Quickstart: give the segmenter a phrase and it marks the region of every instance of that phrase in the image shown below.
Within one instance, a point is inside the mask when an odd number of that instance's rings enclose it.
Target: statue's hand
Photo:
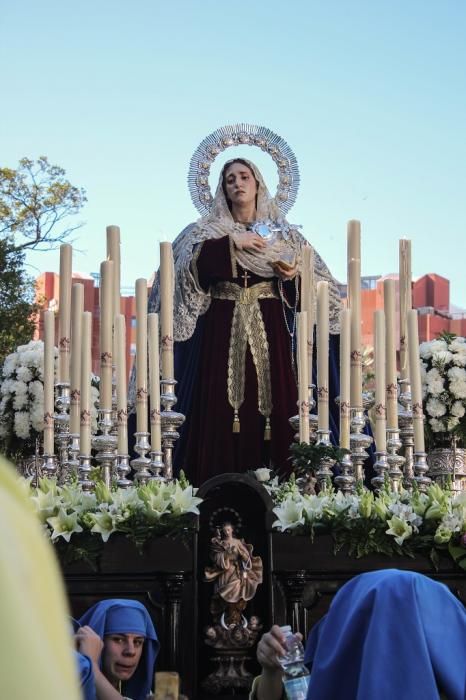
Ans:
[[[293,279],[297,275],[298,267],[296,261],[293,265],[289,265],[282,261],[278,261],[273,264],[273,268],[277,276],[281,279],[285,281]]]
[[[263,238],[258,234],[254,232],[250,231],[246,231],[243,233],[236,233],[233,238],[235,246],[240,250],[249,250],[258,252],[264,249],[267,245]]]

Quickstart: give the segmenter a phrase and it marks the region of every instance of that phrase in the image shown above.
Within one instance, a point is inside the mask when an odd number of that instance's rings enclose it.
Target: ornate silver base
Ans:
[[[387,450],[388,472],[390,479],[391,486],[393,491],[399,492],[402,479],[403,479],[403,473],[401,469],[405,462],[405,458],[398,454],[398,450],[403,446],[399,436],[399,430],[394,428],[387,428]]]
[[[337,475],[334,480],[338,489],[342,491],[345,495],[354,493],[355,487],[355,479],[353,473],[353,464],[350,453],[346,453],[339,463],[341,470],[341,474]]]
[[[401,406],[398,411],[398,416],[400,431],[400,436],[403,447],[403,455],[405,459],[403,470],[403,486],[407,489],[411,489],[414,481],[414,435],[411,398],[410,379],[399,379],[400,390],[399,395],[399,402]]]
[[[112,424],[112,409],[99,409],[99,419],[98,424],[102,433],[92,438],[92,446],[97,453],[96,460],[100,465],[102,478],[107,488],[110,488],[112,479],[115,472],[116,460],[117,436],[111,434]]]
[[[420,492],[425,492],[431,483],[431,479],[427,475],[428,467],[426,458],[427,456],[425,452],[414,452],[414,472],[415,474],[414,479],[417,484]]]
[[[452,447],[450,448],[435,448],[428,453],[427,458],[427,463],[429,467],[429,474],[431,478],[443,485],[451,482],[452,489],[456,491],[466,490],[466,449]]]
[[[139,457],[132,459],[130,463],[132,468],[136,471],[134,479],[137,484],[146,484],[153,477],[149,469],[151,461],[146,455],[150,450],[149,435],[149,432],[135,432],[136,442],[134,448],[135,452],[139,455]]]
[[[362,408],[355,407],[351,409],[351,429],[350,440],[351,458],[353,465],[353,474],[356,482],[362,482],[364,479],[364,462],[369,456],[366,450],[373,442],[373,438],[362,432],[366,424],[366,417]]]
[[[69,412],[71,399],[70,398],[70,382],[57,382],[55,385],[56,397],[55,404],[56,412],[54,416],[55,436],[55,440],[58,451],[59,473],[58,475],[60,483],[67,483],[70,479],[69,462],[69,456],[68,452],[69,444],[69,429],[70,419]]]
[[[376,451],[376,460],[373,467],[375,472],[376,472],[376,476],[372,478],[371,483],[376,491],[380,491],[384,487],[385,483],[385,479],[388,474],[389,465],[387,459],[387,453],[383,451]]]
[[[321,491],[325,489],[331,482],[333,475],[331,468],[335,463],[335,460],[328,457],[325,457],[320,460],[318,469],[316,470],[315,475]],[[322,444],[320,445],[330,446],[331,444],[330,437],[331,431],[321,429],[317,431],[317,440],[316,445]]]
[[[96,483],[90,478],[90,476],[92,470],[91,461],[91,455],[79,455],[79,482],[81,487],[83,491],[88,492],[92,491]]]
[[[116,462],[117,486],[120,488],[124,489],[128,488],[132,485],[132,481],[127,478],[127,476],[130,472],[131,469],[129,463],[129,455],[117,455]]]
[[[171,409],[176,403],[177,399],[175,393],[176,380],[172,379],[162,379],[161,382],[162,389],[161,400],[164,409],[161,413],[162,437],[163,462],[164,466],[163,473],[164,478],[168,481],[173,480],[173,451],[174,445],[179,436],[178,430],[184,421],[186,416]]]

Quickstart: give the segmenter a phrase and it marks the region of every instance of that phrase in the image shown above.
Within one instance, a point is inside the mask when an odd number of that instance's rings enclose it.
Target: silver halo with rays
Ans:
[[[295,155],[284,139],[266,127],[242,123],[222,127],[211,133],[203,140],[194,153],[191,159],[188,175],[188,185],[193,203],[202,216],[208,215],[212,206],[213,198],[209,183],[209,177],[211,165],[219,154],[228,148],[234,146],[247,145],[259,147],[263,151],[269,154],[277,165],[279,181],[275,197],[275,201],[281,212],[285,215],[295,203],[300,181],[298,164]]]

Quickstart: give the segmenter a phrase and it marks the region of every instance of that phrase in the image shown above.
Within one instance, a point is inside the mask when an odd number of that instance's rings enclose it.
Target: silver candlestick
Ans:
[[[362,408],[358,407],[350,408],[351,416],[350,428],[351,426],[350,440],[351,458],[353,465],[353,474],[356,482],[362,482],[364,479],[364,462],[369,456],[365,449],[369,448],[373,441],[372,437],[362,432],[366,424],[366,417]]]
[[[399,380],[400,389],[399,398],[399,402],[401,405],[398,410],[398,414],[400,430],[400,437],[402,441],[403,449],[403,453],[405,460],[403,470],[403,486],[407,489],[411,489],[414,478],[414,436],[413,421],[411,397],[410,380],[407,378]]]
[[[132,481],[127,478],[127,476],[130,472],[129,455],[124,455],[118,454],[116,461],[117,487],[125,489],[128,488],[132,485]]]
[[[343,492],[344,495],[354,493],[355,487],[355,479],[353,473],[353,463],[351,458],[351,454],[347,451],[339,463],[341,469],[341,473],[335,477],[334,481],[338,489]]]
[[[319,466],[315,474],[321,491],[324,490],[330,480],[331,481],[333,474],[330,468],[335,464],[335,460],[329,457],[323,457],[319,462]],[[331,430],[317,429],[317,440],[316,445],[331,446],[330,436]]]
[[[150,453],[151,463],[150,467],[153,475],[153,479],[159,481],[165,481],[165,477],[163,475],[164,466],[163,459],[163,453],[160,451],[151,451]]]
[[[136,438],[136,442],[133,450],[140,456],[131,460],[131,467],[136,471],[135,480],[138,484],[146,485],[153,475],[149,469],[151,461],[146,455],[150,450],[149,433],[145,431],[139,431],[134,434]]]
[[[403,473],[401,469],[405,462],[405,458],[397,453],[402,446],[402,442],[400,439],[399,429],[395,428],[387,428],[387,450],[388,454],[387,459],[389,467],[388,472],[390,479],[392,490],[399,493],[401,481],[403,477]]]
[[[91,473],[92,469],[91,462],[91,455],[79,455],[79,483],[83,491],[88,492],[92,491],[96,483],[91,479]]]
[[[80,433],[69,433],[69,444],[68,451],[69,455],[68,460],[68,472],[70,477],[74,477],[78,474],[80,462],[79,463],[80,443]]]
[[[310,444],[315,444],[317,439],[318,417],[316,414],[312,414],[311,411],[315,408],[316,404],[313,395],[313,391],[315,388],[315,384],[310,384],[308,388],[309,394],[309,417],[310,439]],[[290,417],[288,422],[294,431],[295,431],[294,440],[299,443],[300,439],[299,429],[300,427],[300,417],[298,413],[297,415]]]
[[[116,453],[117,443],[117,437],[110,432],[112,429],[112,409],[99,409],[98,414],[99,418],[98,423],[101,433],[92,438],[92,446],[97,453],[96,460],[101,465],[101,470],[102,478],[107,488],[110,488],[112,479],[115,472]]]
[[[379,491],[383,488],[385,483],[385,479],[388,474],[389,465],[387,459],[387,452],[383,451],[376,451],[376,460],[373,466],[376,476],[372,478],[371,483],[375,490]]]
[[[176,403],[177,399],[175,393],[176,380],[172,379],[161,379],[162,392],[160,399],[164,409],[161,413],[163,459],[164,466],[163,475],[167,481],[173,480],[173,450],[175,441],[179,438],[178,430],[186,418],[184,415],[173,411],[172,408]]]
[[[420,492],[425,492],[431,483],[431,479],[427,475],[428,470],[429,468],[427,462],[427,454],[424,452],[414,452],[414,479],[417,484]]]
[[[48,455],[44,454],[42,458],[43,460],[43,464],[41,470],[43,475],[47,478],[57,478],[58,464],[56,455]]]
[[[55,434],[55,439],[58,449],[59,473],[59,479],[62,484],[69,480],[69,468],[68,463],[69,457],[68,453],[69,441],[69,432],[70,418],[69,414],[70,402],[70,382],[55,382],[56,396],[55,404],[56,412],[54,416]]]

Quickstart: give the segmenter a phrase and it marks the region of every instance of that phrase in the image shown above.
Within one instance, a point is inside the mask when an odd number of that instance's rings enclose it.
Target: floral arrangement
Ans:
[[[377,495],[363,488],[353,495],[345,495],[330,488],[325,489],[317,495],[302,495],[293,479],[281,484],[271,484],[269,490],[276,504],[273,510],[277,518],[273,526],[282,531],[313,536],[319,532],[330,532],[334,538],[336,552],[346,546],[349,555],[359,557],[370,554],[383,553],[389,556],[402,555],[413,557],[418,553],[428,554],[434,565],[438,564],[440,550],[447,550],[453,559],[466,571],[466,492],[455,493],[436,484],[432,484],[425,493],[414,491],[390,492],[388,486]]]
[[[424,411],[426,418],[426,433],[430,446],[449,446],[453,437],[460,441],[466,446],[466,338],[443,332],[438,339],[422,343],[420,349]]]
[[[115,533],[121,533],[134,541],[141,548],[145,541],[156,535],[167,534],[188,527],[187,513],[199,514],[198,506],[202,500],[196,496],[196,491],[181,474],[180,479],[169,483],[152,481],[146,485],[132,486],[126,489],[114,488],[108,489],[102,481],[97,481],[94,492],[84,492],[76,481],[60,487],[54,479],[40,478],[38,488],[30,488],[28,480],[23,480],[31,491],[31,500],[49,538],[55,544],[67,543],[65,553],[67,561],[84,559],[93,564],[103,545]]]
[[[39,340],[18,347],[16,351],[6,357],[0,374],[0,446],[3,452],[14,459],[28,456],[34,453],[36,440],[41,438],[43,430],[44,398],[43,380],[44,362],[44,346],[43,341]],[[97,409],[99,398],[99,377],[92,375],[91,380],[91,389],[93,430],[97,430]],[[55,372],[58,368],[58,349],[55,347]]]

